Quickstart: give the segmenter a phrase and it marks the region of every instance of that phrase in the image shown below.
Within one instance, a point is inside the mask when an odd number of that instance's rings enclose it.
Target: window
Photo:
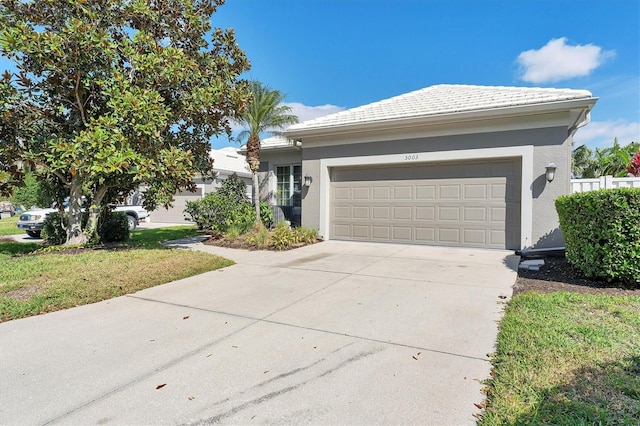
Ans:
[[[277,188],[277,204],[280,206],[286,206],[301,207],[301,198],[302,180],[301,165],[288,165],[284,166],[276,166]]]

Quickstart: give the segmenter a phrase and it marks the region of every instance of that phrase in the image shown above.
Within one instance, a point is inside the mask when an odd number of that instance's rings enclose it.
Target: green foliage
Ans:
[[[0,194],[9,193],[23,178],[22,171],[15,166],[19,160],[26,166],[39,165],[43,181],[46,176],[63,186],[72,200],[78,200],[84,191],[98,208],[112,200],[104,199],[110,191],[127,193],[142,184],[146,185],[145,205],[150,211],[158,204],[168,205],[178,189],[194,189],[193,175],[197,172],[210,177],[213,168],[209,156],[210,138],[223,132],[231,135],[230,120],[236,120],[250,98],[247,82],[239,76],[250,68],[244,52],[237,46],[233,30],[211,29],[211,17],[223,0],[182,2],[176,8],[163,2],[86,0],[0,1],[0,55],[14,62],[18,73],[5,72],[0,80],[0,170],[5,177],[0,184]],[[70,236],[79,238],[79,214],[71,208]]]
[[[567,260],[587,276],[603,278],[613,282],[618,280],[631,286],[640,287],[640,188],[621,188],[580,193],[559,197],[555,202],[564,236],[567,250]]]
[[[124,242],[128,241],[130,237],[130,233],[128,225],[128,218],[125,212],[112,212],[107,218],[103,218],[99,226],[98,233],[102,242]]]
[[[634,155],[640,151],[640,143],[636,142],[632,142],[625,146],[620,146],[616,137],[612,147],[598,148],[593,151],[584,144],[574,149],[572,153],[572,173],[575,178],[597,178],[603,176],[625,177],[629,173],[628,168]]]
[[[259,249],[264,249],[268,248],[270,239],[270,234],[268,230],[263,223],[259,223],[254,226],[253,230],[246,238],[247,243],[252,245]]]
[[[68,226],[68,220],[66,220],[66,215],[62,214],[59,212],[52,212],[46,216],[41,233],[41,237],[48,243],[52,245],[60,245],[66,243],[67,237],[66,226]]]
[[[249,201],[246,194],[246,183],[239,178],[235,172],[226,179],[222,181],[221,186],[216,192],[220,195],[227,198],[230,202],[235,203],[247,202]]]
[[[200,230],[226,232],[231,226],[235,226],[243,233],[247,231],[252,226],[255,221],[252,207],[247,201],[239,202],[235,199],[226,197],[217,192],[215,193],[207,194],[203,199],[186,203],[187,204],[184,212],[195,222]]]
[[[317,242],[317,231],[314,229],[309,229],[301,227],[293,229],[288,226],[285,221],[283,221],[278,223],[272,233],[270,242],[272,246],[278,250],[282,250],[289,249],[302,244],[311,244]]]
[[[28,209],[34,206],[47,207],[52,204],[44,205],[40,204],[39,201],[40,185],[34,173],[32,172],[27,172],[24,177],[24,186],[18,187],[13,190],[13,196],[11,197],[11,201],[14,206],[24,206]]]
[[[261,223],[268,228],[272,227],[274,220],[273,210],[267,202],[263,201],[260,204],[260,215]]]

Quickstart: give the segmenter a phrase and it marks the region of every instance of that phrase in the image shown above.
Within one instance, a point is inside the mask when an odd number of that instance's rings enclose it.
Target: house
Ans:
[[[323,238],[330,239],[506,249],[555,247],[564,245],[553,201],[560,195],[570,193],[571,138],[578,128],[589,123],[589,113],[598,99],[586,90],[458,85],[437,85],[294,125],[283,132],[286,137],[265,139],[261,153],[261,186],[271,202],[287,208],[294,222],[298,219],[303,226],[317,229]]]
[[[196,188],[196,192],[183,191],[174,195],[174,199],[173,206],[168,209],[160,207],[153,211],[150,217],[152,222],[161,223],[185,223],[184,210],[188,201],[193,201],[203,198],[206,194],[214,192],[220,187],[222,182],[235,172],[247,185],[247,195],[250,200],[252,184],[251,173],[246,162],[245,156],[238,153],[238,149],[231,147],[227,147],[222,149],[210,151],[210,155],[214,162],[213,166],[216,176],[214,180],[204,180],[200,177],[195,178]]]

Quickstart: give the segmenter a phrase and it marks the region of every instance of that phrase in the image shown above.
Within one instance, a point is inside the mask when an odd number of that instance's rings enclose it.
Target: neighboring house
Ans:
[[[284,133],[287,138],[272,138],[264,141],[261,154],[263,195],[268,195],[271,203],[290,208],[293,221],[299,209],[303,226],[317,229],[323,238],[331,239],[507,249],[563,246],[563,242],[553,201],[560,195],[570,193],[571,149],[572,136],[578,128],[588,123],[590,112],[597,100],[586,90],[455,85],[437,85],[378,102],[290,126]],[[549,183],[545,177],[546,166],[555,162],[555,179]]]
[[[238,153],[238,149],[233,147],[227,147],[219,150],[211,150],[210,155],[214,162],[213,168],[217,175],[214,180],[204,180],[198,177],[195,181],[197,188],[196,192],[183,191],[174,195],[173,207],[167,209],[159,207],[151,213],[151,221],[158,223],[185,223],[184,210],[188,201],[193,201],[203,198],[206,194],[214,192],[221,184],[226,179],[235,172],[247,185],[247,196],[251,198],[251,173],[246,162],[245,156]]]

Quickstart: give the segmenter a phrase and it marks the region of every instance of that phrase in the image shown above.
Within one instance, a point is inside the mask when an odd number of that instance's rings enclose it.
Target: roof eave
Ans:
[[[590,97],[537,104],[523,105],[468,111],[403,118],[399,118],[350,124],[313,127],[308,129],[291,129],[284,132],[287,137],[295,140],[305,137],[320,136],[376,130],[383,128],[387,129],[394,128],[399,129],[424,125],[445,124],[466,121],[477,121],[500,117],[505,118],[540,114],[558,111],[581,109],[589,112],[597,101],[598,97]],[[579,123],[571,123],[568,127],[571,127]]]

